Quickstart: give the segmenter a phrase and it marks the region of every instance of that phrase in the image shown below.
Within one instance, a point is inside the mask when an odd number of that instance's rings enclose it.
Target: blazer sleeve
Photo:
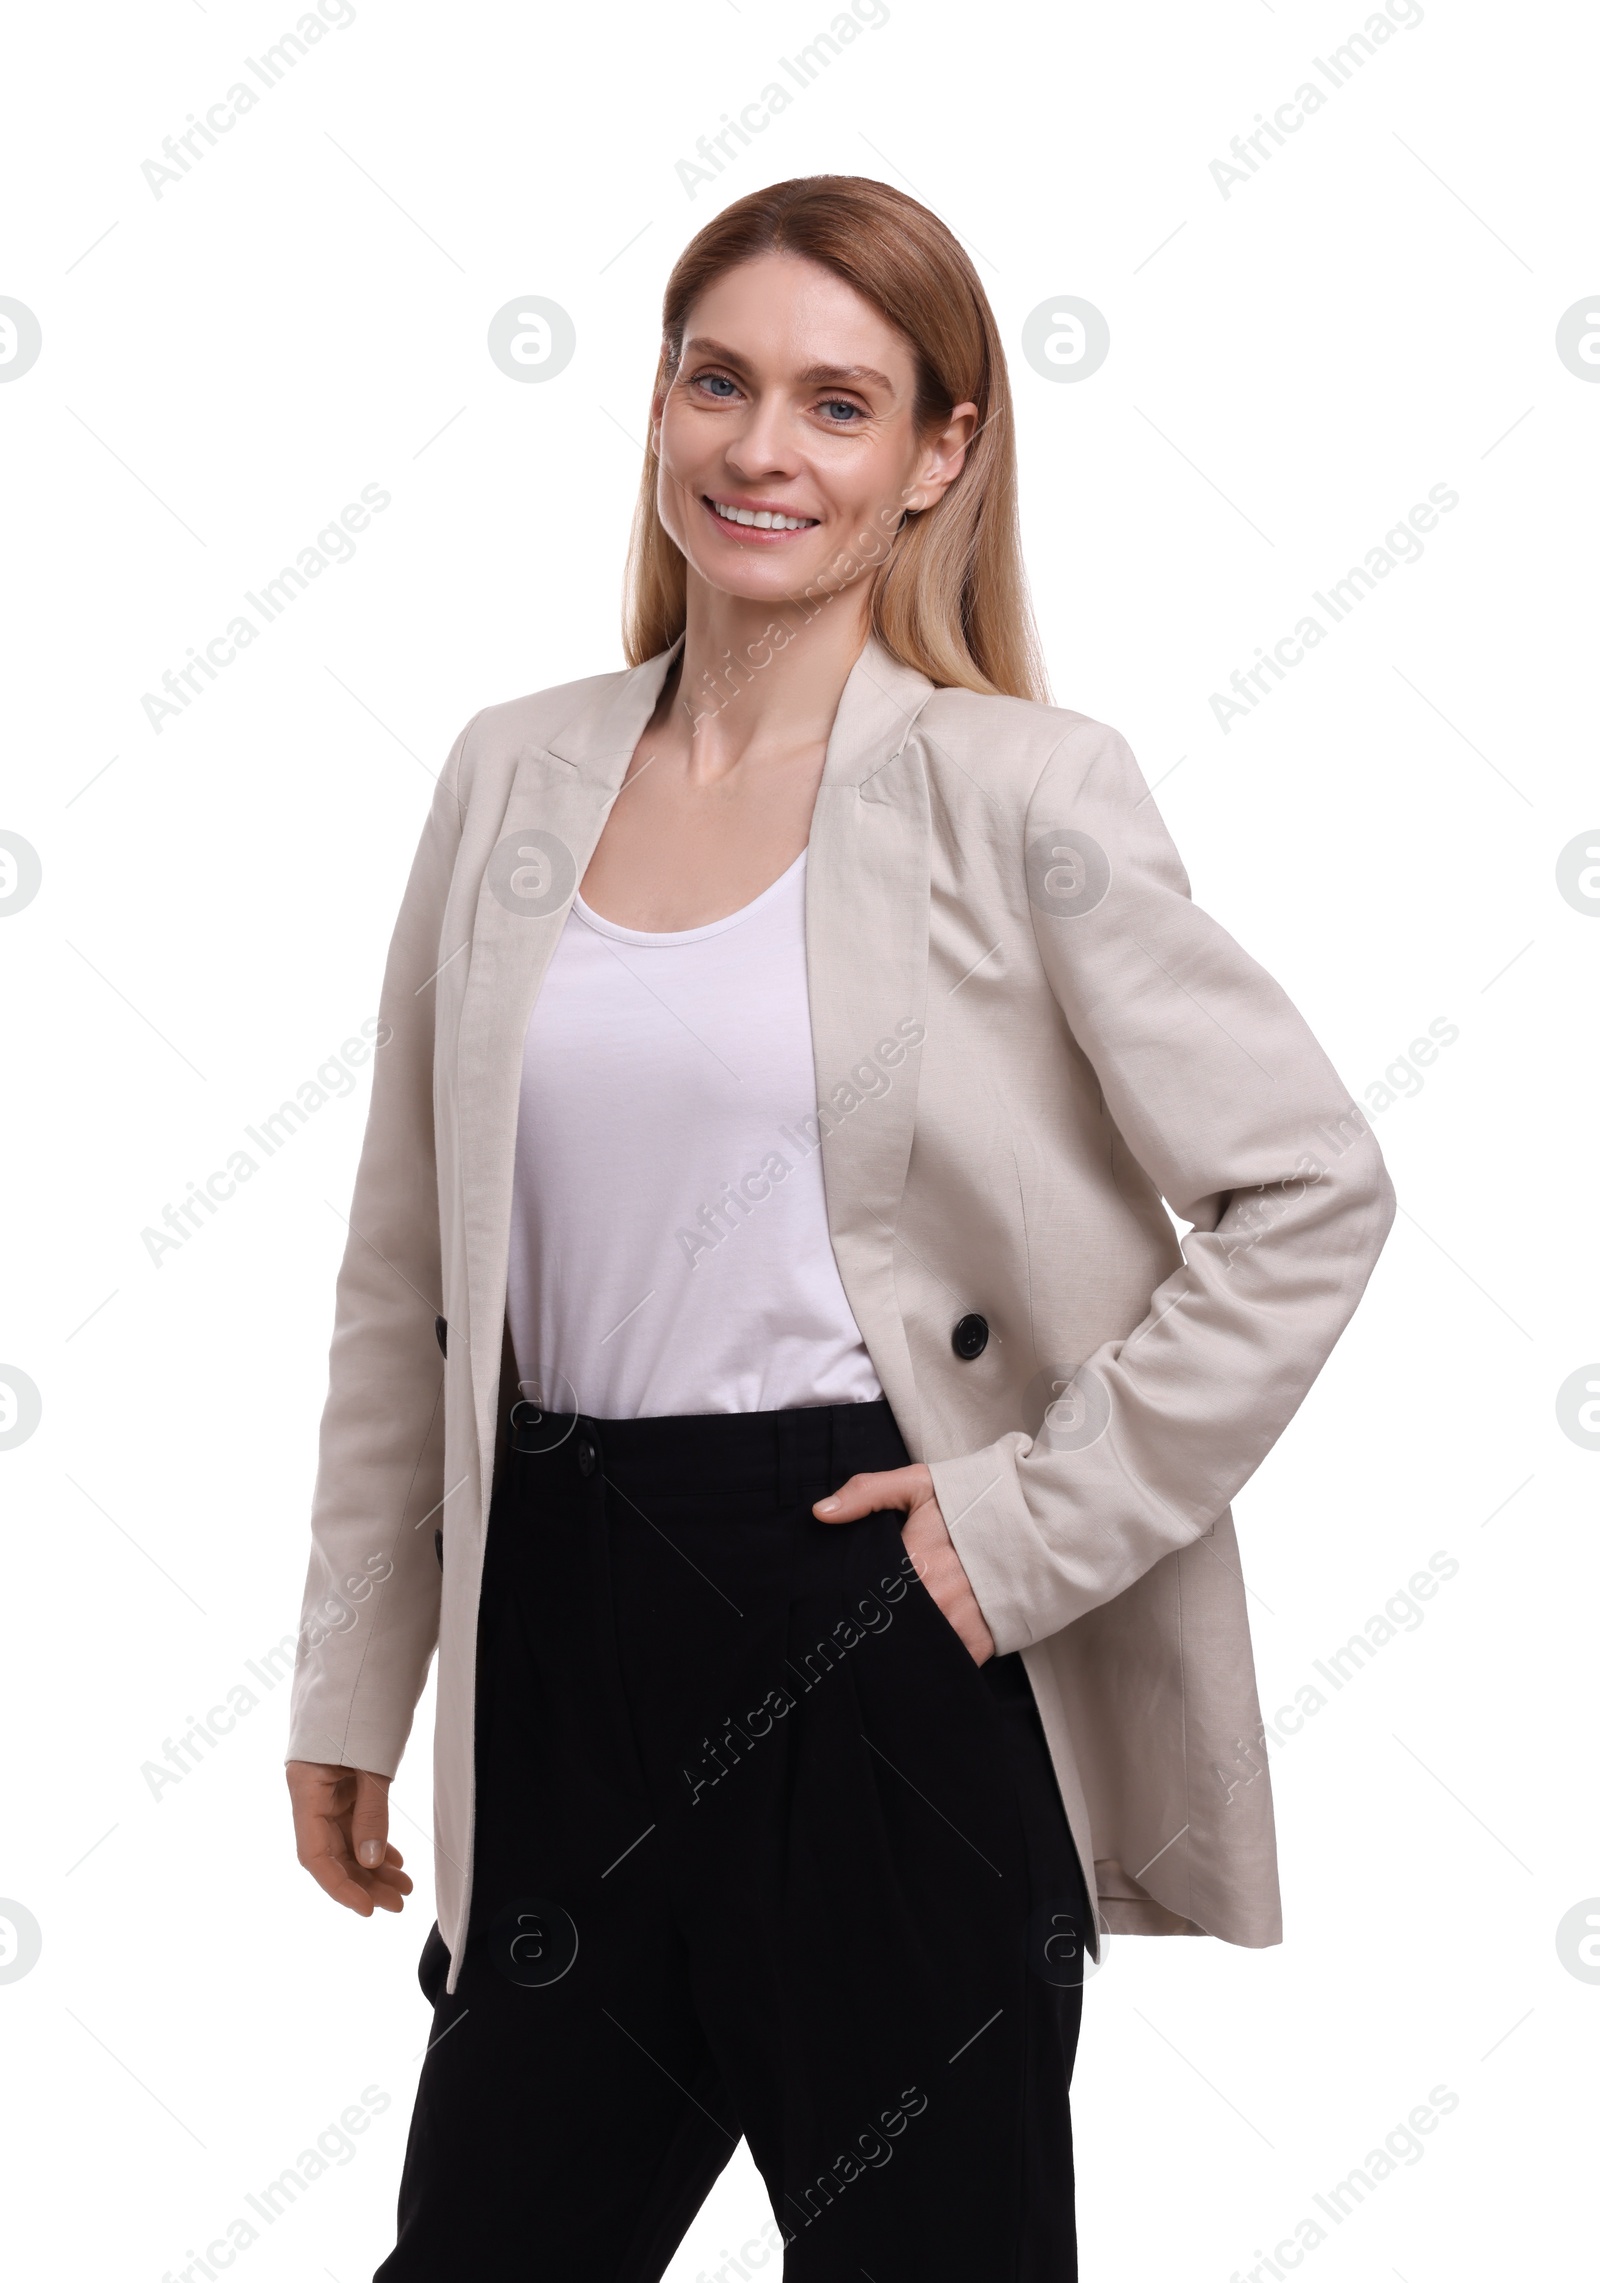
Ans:
[[[1050,755],[1027,806],[1024,856],[1031,918],[1049,985],[1130,1152],[1190,1231],[1181,1265],[1158,1286],[1140,1323],[1082,1358],[1034,1435],[1012,1431],[982,1449],[930,1463],[936,1496],[1000,1654],[1040,1641],[1124,1591],[1157,1561],[1208,1531],[1290,1421],[1356,1307],[1395,1214],[1394,1191],[1369,1125],[1282,988],[1194,902],[1187,877],[1125,739],[1104,725],[1085,720]]]
[[[457,738],[437,783],[394,929],[380,996],[370,1103],[339,1277],[311,1521],[311,1547],[291,1696],[289,1758],[352,1766],[391,1776],[398,1765],[437,1640],[441,1584],[432,1526],[443,1496],[443,1366],[436,1325],[440,1309],[440,1220],[434,1128],[434,1012],[444,910],[461,832],[461,771],[470,722]]]

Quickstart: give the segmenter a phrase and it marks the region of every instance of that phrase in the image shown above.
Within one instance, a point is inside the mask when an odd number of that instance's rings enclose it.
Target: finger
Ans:
[[[351,1817],[351,1847],[356,1860],[366,1870],[376,1869],[384,1862],[388,1833],[388,1779],[364,1770],[357,1772],[355,1801]]]
[[[370,1870],[353,1863],[347,1855],[334,1860],[333,1870],[336,1883],[322,1882],[330,1894],[363,1916],[369,1916],[374,1908],[394,1912],[402,1909],[404,1897],[413,1891],[413,1882],[408,1874],[387,1862]]]
[[[337,1850],[331,1845],[302,1849],[299,1858],[303,1866],[333,1900],[363,1916],[371,1916],[373,1903],[366,1889],[360,1882],[340,1843]]]
[[[395,1912],[402,1910],[404,1896],[413,1891],[413,1882],[401,1867],[399,1850],[387,1845],[384,1863],[370,1870],[357,1865],[350,1851],[341,1822],[335,1817],[325,1817],[316,1821],[299,1859],[331,1898],[362,1916],[371,1916],[374,1908]]]
[[[815,1503],[812,1510],[819,1519],[830,1522],[849,1522],[888,1508],[909,1511],[926,1493],[920,1467],[909,1467],[890,1471],[854,1475],[833,1494]]]

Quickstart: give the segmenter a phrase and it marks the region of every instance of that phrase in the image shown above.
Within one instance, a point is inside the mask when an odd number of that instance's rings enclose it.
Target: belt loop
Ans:
[[[780,1510],[786,1511],[797,1503],[800,1489],[799,1444],[800,1417],[795,1411],[785,1410],[778,1413],[775,1421],[777,1453],[776,1484],[777,1503]]]

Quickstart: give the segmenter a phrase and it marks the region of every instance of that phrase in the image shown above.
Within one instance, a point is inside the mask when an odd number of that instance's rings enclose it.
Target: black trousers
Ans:
[[[409,2135],[395,2247],[375,2283],[456,2283],[462,2275],[655,2283],[742,2135],[765,2181],[775,2220],[731,2255],[724,2277],[780,2271],[795,2283],[1074,2283],[1076,2264],[1068,2090],[1078,2033],[1088,1900],[1030,1688],[1016,1655],[976,1665],[905,1557],[898,1512],[826,1526],[808,1508],[854,1472],[907,1463],[888,1404],[608,1422],[537,1419],[497,1474],[480,1611],[474,1901],[459,1988],[444,1995],[447,1953],[435,1926],[419,1974],[436,2014]]]

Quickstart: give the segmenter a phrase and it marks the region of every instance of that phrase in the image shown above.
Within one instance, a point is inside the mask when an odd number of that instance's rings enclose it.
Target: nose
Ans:
[[[792,475],[796,468],[796,457],[788,428],[785,408],[775,396],[756,394],[735,431],[725,440],[724,453],[729,469],[747,484]]]

